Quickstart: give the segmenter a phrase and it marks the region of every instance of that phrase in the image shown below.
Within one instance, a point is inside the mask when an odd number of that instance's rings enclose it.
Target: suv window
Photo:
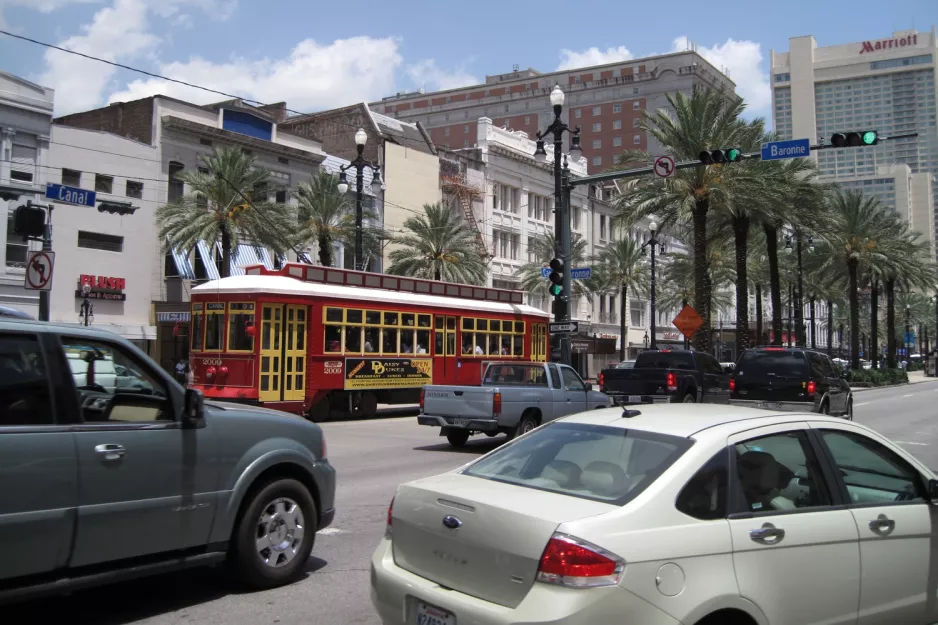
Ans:
[[[122,347],[108,342],[68,337],[62,337],[61,342],[79,397],[83,421],[88,422],[147,422],[172,421],[174,417],[167,387],[147,366]]]
[[[812,377],[821,379],[828,377],[824,369],[824,364],[822,359],[818,354],[811,352],[807,352],[810,363]]]
[[[49,425],[54,423],[54,412],[51,400],[50,382],[38,337],[32,335],[11,333],[0,335],[0,426],[20,426]]]
[[[783,511],[829,505],[831,501],[817,461],[808,441],[806,433],[802,431],[791,431],[752,439],[735,445],[737,474],[747,512]]]
[[[692,355],[685,352],[681,353],[669,352],[651,351],[649,352],[643,352],[637,356],[634,366],[634,368],[639,369],[645,368],[697,370]]]
[[[705,373],[720,375],[724,374],[723,369],[717,360],[708,354],[699,353],[695,355],[700,363],[701,370]]]
[[[821,358],[824,372],[827,377],[832,378],[839,377],[835,370],[833,364],[828,356],[821,354],[818,356]]]
[[[727,514],[728,472],[727,452],[724,448],[703,466],[685,486],[677,497],[676,506],[679,511],[692,517],[702,520],[713,520],[725,518]]]
[[[736,375],[754,379],[764,379],[771,375],[778,377],[807,377],[808,369],[803,352],[786,350],[758,350],[756,351],[747,351],[743,353],[736,367]]]
[[[689,439],[630,429],[574,423],[551,422],[535,430],[528,435],[487,455],[464,470],[465,475],[619,505],[623,505],[643,491],[681,456],[693,444]]]
[[[920,475],[916,470],[892,451],[874,440],[862,435],[838,430],[822,430],[821,434],[841,474],[851,501],[855,503],[892,503],[902,501],[924,501],[926,497],[925,488]]]

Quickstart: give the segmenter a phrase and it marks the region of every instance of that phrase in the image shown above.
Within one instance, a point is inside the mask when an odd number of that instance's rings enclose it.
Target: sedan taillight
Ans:
[[[617,556],[608,552],[597,546],[577,538],[556,532],[548,543],[541,557],[536,577],[537,582],[576,588],[588,588],[600,586],[612,586],[618,584],[624,570],[625,562]]]

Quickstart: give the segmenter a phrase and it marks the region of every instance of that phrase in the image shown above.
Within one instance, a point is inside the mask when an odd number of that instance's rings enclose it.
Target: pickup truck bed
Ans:
[[[729,379],[715,358],[706,353],[681,350],[677,351],[649,350],[638,355],[634,367],[627,369],[616,368],[603,370],[600,375],[600,390],[610,396],[617,404],[666,403],[729,403]]]

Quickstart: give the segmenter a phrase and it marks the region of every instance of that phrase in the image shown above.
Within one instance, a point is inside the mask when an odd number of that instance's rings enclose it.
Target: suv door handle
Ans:
[[[749,534],[752,541],[762,544],[771,545],[778,544],[785,537],[785,530],[774,526],[770,523],[764,523],[762,528],[750,530]]]
[[[895,528],[895,521],[890,519],[884,514],[880,514],[876,519],[869,521],[869,526],[870,530],[879,535],[885,536],[891,533]]]
[[[119,460],[123,458],[126,452],[125,448],[121,445],[117,444],[100,444],[95,447],[95,453],[101,457],[101,460],[111,462]]]

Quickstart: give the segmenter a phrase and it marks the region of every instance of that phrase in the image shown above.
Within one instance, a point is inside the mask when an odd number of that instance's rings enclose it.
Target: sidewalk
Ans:
[[[924,371],[914,371],[908,373],[909,384],[916,384],[930,382],[938,382],[938,378],[934,377],[925,377]],[[876,387],[851,387],[851,391],[855,392],[872,390],[886,388],[891,388],[903,385],[892,385]]]

